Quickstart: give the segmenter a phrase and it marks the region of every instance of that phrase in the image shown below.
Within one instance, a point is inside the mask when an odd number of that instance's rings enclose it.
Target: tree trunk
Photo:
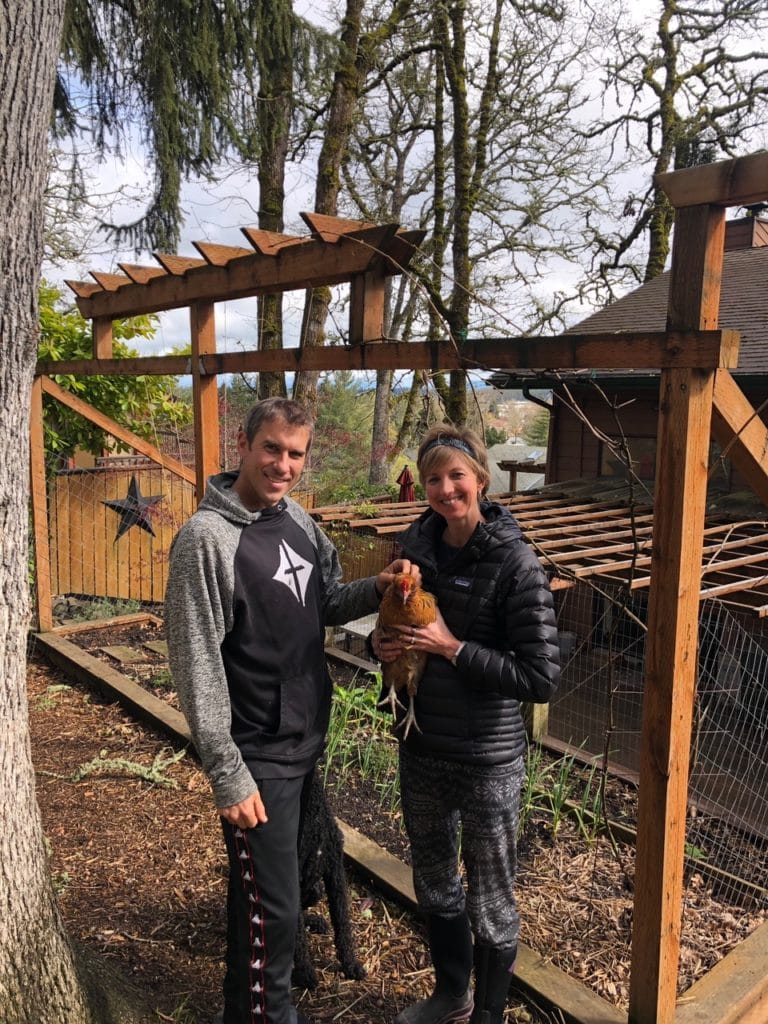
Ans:
[[[257,107],[259,130],[258,178],[259,182],[259,228],[282,233],[284,226],[285,167],[287,160],[293,104],[293,83],[292,4],[283,0],[260,0],[258,7],[258,28],[259,90]],[[283,348],[282,294],[266,295],[258,300],[259,350],[271,350]],[[259,374],[258,398],[285,397],[287,393],[284,374],[280,372],[263,372]]]
[[[4,141],[0,154],[0,446],[13,456],[0,459],[0,719],[3,723],[3,741],[0,747],[0,810],[5,826],[0,832],[0,1014],[3,1024],[88,1024],[92,1019],[76,975],[72,953],[58,914],[47,869],[42,825],[36,799],[28,729],[25,667],[27,630],[29,626],[28,529],[28,464],[30,393],[37,348],[37,291],[42,253],[42,198],[47,165],[46,150],[56,64],[63,14],[63,0],[0,0],[0,132]]]
[[[465,0],[459,0],[449,8],[441,8],[437,20],[438,39],[453,111],[453,164],[455,184],[454,225],[452,248],[453,283],[448,320],[448,326],[453,343],[458,347],[466,340],[469,319],[471,266],[469,255],[470,244],[469,234],[474,205],[471,189],[473,160],[465,62],[466,52]],[[462,370],[451,371],[448,401],[446,412],[448,420],[457,425],[464,425],[467,414],[466,389],[466,373]]]
[[[664,83],[657,92],[659,108],[660,148],[655,162],[654,175],[669,171],[676,140],[679,136],[681,129],[680,119],[675,108],[675,97],[680,87],[677,69],[677,54],[675,41],[670,31],[670,22],[675,13],[673,4],[664,0],[657,30],[657,34],[662,54],[662,65],[664,69]],[[644,278],[646,282],[663,273],[670,248],[670,236],[674,219],[674,212],[663,190],[655,186],[653,193],[652,211],[649,222],[649,253]]]
[[[414,431],[419,413],[418,404],[423,393],[428,396],[428,377],[426,371],[421,370],[414,373],[410,389],[406,400],[406,404],[400,429],[394,447],[395,456],[399,455],[406,446]],[[424,420],[424,427],[429,427],[428,418],[425,413]]]
[[[345,15],[343,22],[338,66],[333,83],[328,121],[318,162],[315,201],[315,211],[329,215],[337,215],[342,161],[347,152],[363,73],[357,62],[364,0],[347,0]],[[318,288],[307,292],[303,319],[301,344],[306,347],[323,345],[331,295],[330,288]],[[317,410],[317,385],[319,374],[313,371],[300,371],[296,376],[293,396],[314,414]]]
[[[325,343],[325,324],[327,320],[331,298],[331,289],[327,287],[319,287],[307,291],[302,321],[300,345],[304,347],[322,347]],[[296,372],[292,397],[311,413],[313,417],[317,415],[318,407],[318,388],[319,372],[306,370]],[[329,212],[320,209],[320,205],[316,203],[316,212]]]
[[[373,485],[386,485],[389,477],[389,464],[388,457],[390,452],[389,431],[389,404],[393,375],[392,370],[378,370],[376,376],[376,391],[374,407],[372,438],[372,446],[369,476],[369,483]]]

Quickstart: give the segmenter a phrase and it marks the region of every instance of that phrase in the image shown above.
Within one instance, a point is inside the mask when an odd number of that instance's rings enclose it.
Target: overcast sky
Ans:
[[[258,191],[256,172],[252,169],[238,171],[216,183],[189,182],[184,185],[182,199],[185,221],[178,250],[181,255],[199,256],[191,244],[194,239],[233,245],[247,245],[240,231],[241,226],[257,225]],[[147,167],[141,156],[140,146],[128,146],[123,159],[113,155],[92,170],[91,193],[108,195],[123,189],[123,196],[110,211],[109,219],[117,223],[134,221],[145,203],[148,193]],[[217,304],[217,341],[220,352],[254,346],[256,299]],[[307,230],[298,213],[313,208],[315,161],[312,155],[302,167],[290,166],[286,192],[286,230],[304,234]],[[138,257],[130,250],[119,250],[103,241],[81,266],[46,267],[44,272],[49,279],[60,283],[66,278],[87,279],[89,269],[118,272],[118,262],[139,262],[155,265],[150,254]],[[188,311],[178,310],[163,314],[153,351],[168,352],[174,347],[189,343]],[[293,293],[285,297],[286,343],[297,343],[300,328],[303,294]],[[332,25],[328,12],[331,8],[330,0],[297,0],[296,9],[317,24]],[[633,17],[656,13],[659,8],[658,0],[633,0],[627,7]],[[346,316],[343,312],[339,328],[346,329]],[[637,191],[643,191],[645,180],[638,182]],[[553,270],[556,281],[559,270]]]

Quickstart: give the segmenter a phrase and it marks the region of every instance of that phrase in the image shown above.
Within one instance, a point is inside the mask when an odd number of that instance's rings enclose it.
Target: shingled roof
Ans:
[[[741,333],[741,347],[737,374],[768,374],[768,222],[751,218],[744,218],[727,223],[721,294],[719,327],[735,329]],[[665,330],[670,272],[666,272],[570,328],[566,333],[581,333],[611,331]]]
[[[768,375],[768,221],[757,218],[743,218],[727,222],[721,293],[719,327],[740,331],[741,341],[738,368],[732,371],[735,376]],[[670,274],[665,272],[569,328],[565,335],[665,330]],[[493,386],[504,389],[525,386],[550,386],[553,382],[548,375],[529,370],[499,370],[488,378]],[[634,379],[656,377],[658,370],[632,370],[593,370],[589,377],[630,378]],[[561,371],[558,378],[582,375]]]

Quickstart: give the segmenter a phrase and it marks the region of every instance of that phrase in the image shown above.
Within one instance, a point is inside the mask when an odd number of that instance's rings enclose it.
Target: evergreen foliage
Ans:
[[[154,161],[155,190],[148,211],[131,225],[111,227],[116,242],[128,241],[137,248],[153,246],[173,251],[177,245],[180,220],[179,196],[182,179],[190,174],[208,176],[231,147],[243,153],[254,153],[254,135],[246,105],[252,68],[251,43],[253,36],[252,5],[233,0],[144,0],[135,4],[114,3],[109,0],[68,0],[62,43],[62,60],[55,93],[57,130],[71,133],[73,128],[92,133],[102,154],[111,146],[135,145],[137,140],[127,136],[126,124],[138,126],[150,160]]]
[[[336,500],[339,493],[350,493],[359,496],[369,493],[367,482],[370,453],[371,422],[374,396],[373,392],[360,390],[353,373],[346,371],[323,375],[318,386],[319,405],[314,438],[311,451],[312,485],[320,504]]]
[[[550,414],[546,409],[541,409],[532,417],[527,421],[522,431],[522,436],[526,443],[533,445],[539,445],[546,446],[549,434]]]
[[[486,447],[491,447],[498,444],[504,444],[508,441],[509,436],[505,430],[497,428],[493,426],[487,426],[485,429],[485,441]]]
[[[145,0],[130,5],[106,0],[67,0],[59,72],[55,89],[54,132],[61,138],[92,137],[100,154],[127,149],[141,142],[154,175],[153,197],[142,216],[129,225],[109,225],[114,242],[172,252],[177,248],[181,221],[180,192],[182,181],[191,176],[213,178],[227,157],[257,161],[263,148],[265,124],[259,122],[259,80],[267,62],[277,56],[279,38],[283,47],[305,55],[324,34],[293,14],[289,2],[232,0]],[[265,39],[273,40],[269,49],[262,45]],[[140,133],[139,138],[130,135],[133,127]],[[288,124],[294,110],[289,104]]]

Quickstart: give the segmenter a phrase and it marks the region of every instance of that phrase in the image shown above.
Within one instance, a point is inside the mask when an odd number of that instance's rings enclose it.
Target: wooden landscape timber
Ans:
[[[109,319],[316,286],[351,283],[349,346],[264,353],[219,354],[198,341],[195,406],[203,422],[196,424],[196,437],[212,451],[212,438],[218,437],[218,422],[201,394],[218,373],[260,369],[489,368],[575,369],[641,367],[661,369],[656,505],[652,537],[649,639],[643,722],[636,892],[630,990],[629,1024],[675,1024],[686,791],[697,650],[697,629],[708,449],[711,421],[722,444],[737,447],[756,494],[767,495],[764,434],[748,429],[756,417],[733,392],[726,375],[737,364],[738,336],[717,326],[725,207],[768,200],[768,154],[759,154],[656,176],[677,211],[667,323],[665,334],[573,336],[563,339],[518,339],[467,344],[407,344],[386,341],[378,328],[381,287],[386,276],[404,272],[423,235],[391,225],[361,227],[359,222],[316,223],[309,239],[271,239],[254,253],[217,259],[205,265],[178,264],[142,281],[128,275],[101,276],[99,284],[72,282],[82,314],[94,320],[94,359],[75,364],[40,363],[37,373],[123,371],[123,360],[109,360]],[[687,1024],[754,1024],[765,1021],[765,972],[755,972],[752,957],[730,954],[711,986],[725,978],[738,996],[734,1009],[721,989],[692,1017],[688,998],[680,1008]],[[154,358],[155,372],[168,373],[169,364]],[[139,358],[128,372],[146,373]],[[198,467],[198,495],[204,482]]]

